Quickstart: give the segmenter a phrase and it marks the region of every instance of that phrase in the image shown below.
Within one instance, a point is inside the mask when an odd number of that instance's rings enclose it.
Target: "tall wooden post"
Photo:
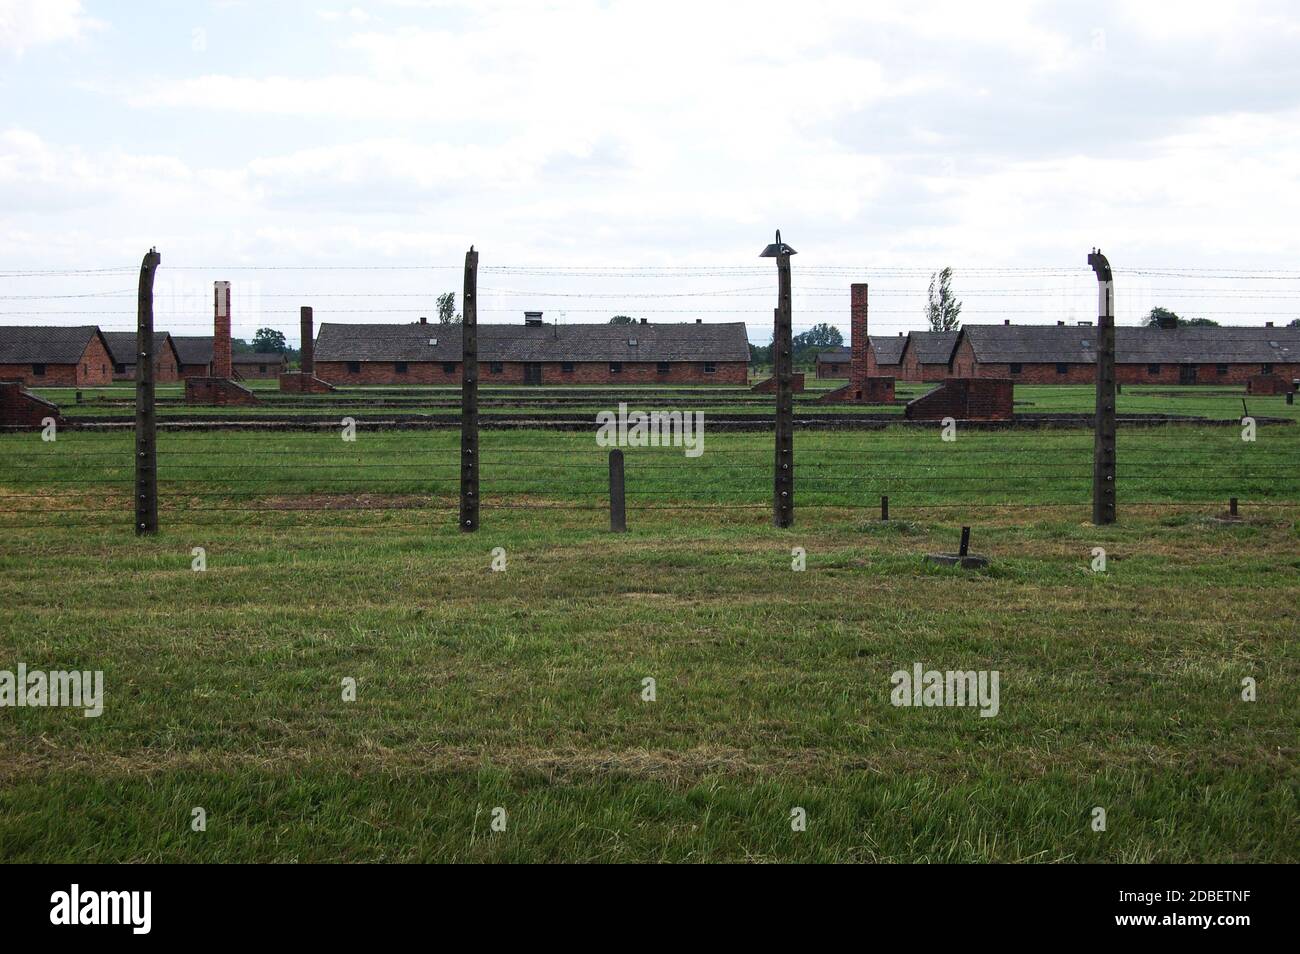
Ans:
[[[136,389],[135,444],[135,530],[137,535],[158,533],[158,521],[154,343],[153,286],[155,272],[162,258],[152,247],[142,260],[138,286],[137,335],[135,373]]]
[[[1116,519],[1116,402],[1114,300],[1112,269],[1106,257],[1097,249],[1087,257],[1097,276],[1099,294],[1094,436],[1093,484],[1093,523],[1098,526],[1114,523]]]
[[[459,525],[462,532],[475,532],[479,525],[479,464],[478,415],[477,294],[476,290],[478,254],[472,246],[466,254],[463,288],[461,450],[460,509]]]
[[[790,258],[796,251],[781,241],[779,229],[775,241],[761,253],[761,257],[776,257],[778,273],[778,303],[774,317],[773,356],[773,371],[776,383],[773,513],[773,526],[784,528],[792,527],[794,520],[793,396],[792,389],[792,303]]]

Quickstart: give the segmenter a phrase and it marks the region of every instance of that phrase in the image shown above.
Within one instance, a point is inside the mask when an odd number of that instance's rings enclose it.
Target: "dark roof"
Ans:
[[[1300,361],[1300,330],[1251,327],[1189,327],[1170,329],[1131,327],[1116,327],[1116,362],[1126,364],[1169,363],[1287,363]],[[985,363],[1096,363],[1097,330],[1095,326],[1064,325],[967,325],[961,331],[970,342],[977,361]]]
[[[82,326],[0,326],[0,364],[44,363],[49,364],[75,364],[80,361],[92,339],[101,334],[95,325]]]
[[[959,334],[958,331],[937,332],[933,331],[912,331],[907,337],[905,347],[913,349],[917,356],[918,362],[922,364],[946,364],[949,360]]]
[[[907,339],[903,336],[869,336],[871,347],[876,356],[877,365],[889,365],[898,364],[901,360],[903,350]]]
[[[816,357],[819,362],[828,363],[848,363],[851,359],[851,349],[847,346],[842,346],[834,349],[819,352]]]
[[[263,353],[255,352],[233,354],[232,359],[232,364],[278,364],[286,361],[286,356],[278,352]]]
[[[136,352],[137,336],[136,332],[102,332],[112,360],[117,364],[132,365],[136,363]],[[174,352],[170,334],[164,331],[154,333],[154,344],[155,354],[170,347]]]
[[[543,325],[539,326],[484,324],[478,326],[479,360],[508,362],[579,361],[749,361],[749,346],[744,322],[725,323]],[[319,362],[346,361],[415,361],[452,362],[461,360],[461,326],[434,324],[345,324],[321,323],[314,348],[314,359]]]
[[[180,336],[172,335],[172,340],[181,364],[188,365],[202,365],[211,364],[213,360],[213,336]]]

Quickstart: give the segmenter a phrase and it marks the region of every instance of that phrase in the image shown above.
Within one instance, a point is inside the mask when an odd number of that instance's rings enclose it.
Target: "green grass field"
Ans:
[[[212,418],[233,419],[270,414],[287,414],[331,419],[350,412],[377,414],[455,413],[459,407],[459,390],[452,388],[343,388],[331,395],[281,395],[276,381],[249,381],[248,385],[264,403],[256,407],[214,408],[181,404],[185,391],[179,384],[158,387],[160,419]],[[1245,407],[1252,415],[1300,420],[1300,405],[1286,405],[1283,396],[1248,397],[1240,387],[1125,386],[1116,404],[1120,414],[1171,414],[1221,420],[1239,420]],[[699,389],[668,387],[619,387],[610,401],[583,400],[547,407],[546,400],[594,390],[590,388],[545,387],[532,389],[516,386],[509,388],[482,387],[479,395],[485,412],[518,410],[543,418],[556,414],[594,415],[631,396],[630,407],[654,408],[654,397]],[[82,403],[76,403],[74,388],[33,389],[35,393],[58,404],[70,420],[87,420],[107,416],[132,416],[134,392],[130,383],[106,388],[81,389]],[[795,396],[795,410],[827,414],[902,414],[906,401],[926,393],[936,385],[916,382],[897,382],[895,405],[819,404],[818,397],[845,382],[807,377],[808,391]],[[1018,386],[1015,390],[1016,412],[1022,414],[1091,413],[1096,397],[1091,386]],[[739,388],[710,389],[716,397],[691,397],[691,408],[718,415],[771,414],[774,398]],[[647,395],[638,405],[638,392]]]
[[[92,720],[73,709],[0,708],[0,858],[11,861],[460,860],[539,861],[1300,861],[1300,647],[1300,427],[1265,424],[1247,445],[1235,426],[1134,428],[1120,432],[1120,524],[1099,530],[1088,522],[1090,431],[964,432],[951,444],[916,428],[799,434],[796,528],[770,527],[770,436],[710,433],[698,460],[668,448],[627,449],[630,534],[607,532],[604,453],[588,434],[485,432],[482,531],[470,536],[455,530],[456,434],[443,431],[365,431],[351,444],[328,432],[161,434],[162,533],[139,539],[131,532],[130,434],[0,435],[0,669],[104,669],[105,714]],[[1000,671],[1000,714],[990,719],[969,708],[894,708],[889,676],[918,662],[927,668]],[[931,567],[921,555],[954,548],[962,523],[993,564],[978,573]],[[1241,498],[1243,520],[1218,522],[1229,495]],[[807,831],[791,831],[790,811],[806,809]],[[206,549],[207,571],[192,571],[192,547]],[[888,493],[893,520],[878,521],[878,496]],[[1096,546],[1107,550],[1106,572],[1089,569]],[[806,549],[807,570],[792,572],[792,548]],[[191,831],[193,808],[206,809],[207,831]],[[506,571],[489,570],[494,547],[505,549]],[[1257,681],[1257,701],[1241,700],[1245,677]],[[357,680],[357,701],[342,700],[343,679]],[[1106,831],[1091,829],[1093,808],[1106,809]],[[507,811],[506,831],[489,827],[496,807]],[[656,680],[656,701],[642,701],[644,678]]]

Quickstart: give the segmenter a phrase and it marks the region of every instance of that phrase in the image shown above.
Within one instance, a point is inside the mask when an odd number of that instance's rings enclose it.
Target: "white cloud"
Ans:
[[[0,49],[20,55],[29,48],[78,38],[103,24],[84,13],[80,0],[0,0]]]

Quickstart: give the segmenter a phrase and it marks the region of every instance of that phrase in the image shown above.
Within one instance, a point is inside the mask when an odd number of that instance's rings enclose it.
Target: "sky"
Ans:
[[[869,282],[873,335],[921,329],[929,273],[950,265],[967,324],[1095,319],[1097,290],[1085,256],[1099,245],[1115,267],[1118,321],[1133,325],[1155,304],[1229,324],[1285,323],[1300,312],[1300,7],[1283,3],[777,2],[386,0],[359,3],[0,1],[0,322],[133,326],[138,262],[152,245],[163,254],[156,289],[159,325],[176,333],[210,333],[212,281],[231,280],[236,335],[271,325],[296,342],[298,305],[313,304],[318,321],[408,321],[433,313],[437,293],[460,290],[465,249],[480,250],[480,321],[521,322],[525,308],[569,324],[627,314],[655,321],[744,320],[755,344],[769,341],[777,278],[771,261],[756,257],[777,228],[794,248],[795,330],[830,321],[848,335],[848,284]]]

